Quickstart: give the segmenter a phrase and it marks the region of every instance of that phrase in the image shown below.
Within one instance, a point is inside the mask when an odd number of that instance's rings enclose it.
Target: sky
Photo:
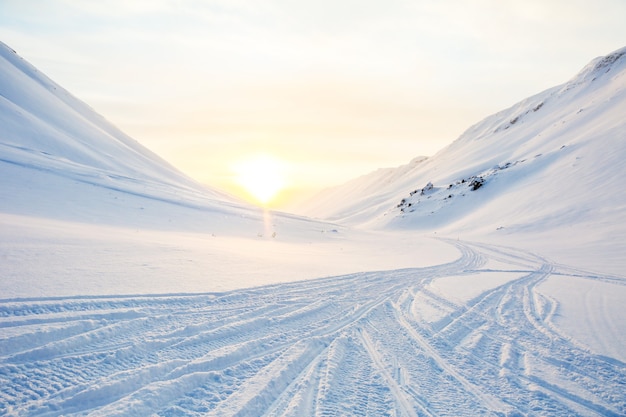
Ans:
[[[342,183],[379,168],[401,165],[420,155],[431,156],[457,138],[468,126],[533,94],[565,82],[592,59],[626,45],[626,0],[438,0],[303,0],[299,1],[279,0],[0,0],[0,40],[135,139],[198,181],[243,196],[241,166],[258,166],[258,161],[274,161],[284,191],[274,206],[282,207],[317,190]]]

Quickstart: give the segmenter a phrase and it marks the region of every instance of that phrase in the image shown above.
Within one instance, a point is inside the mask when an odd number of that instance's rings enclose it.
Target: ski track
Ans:
[[[129,415],[184,416],[412,416],[541,415],[626,416],[626,363],[593,353],[561,335],[550,322],[558,307],[557,301],[540,295],[534,287],[553,274],[566,274],[623,285],[624,278],[600,275],[555,264],[537,255],[511,248],[448,240],[461,252],[457,261],[433,267],[364,273],[214,294],[90,297],[0,300],[0,415],[15,416]],[[425,288],[434,280],[451,275],[476,278],[491,259],[507,265],[520,276],[485,291],[462,305]],[[425,300],[445,317],[430,324],[415,314],[412,305]]]

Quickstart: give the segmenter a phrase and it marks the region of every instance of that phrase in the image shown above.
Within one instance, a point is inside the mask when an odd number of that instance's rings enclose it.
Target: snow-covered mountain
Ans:
[[[197,183],[111,124],[87,105],[73,96],[16,54],[10,47],[0,43],[0,193],[0,212],[70,221],[147,228],[183,230],[202,232],[256,235],[265,229],[263,211],[216,189]],[[283,216],[284,221],[302,223],[301,219]],[[311,222],[299,228],[316,227]]]
[[[562,232],[569,235],[575,240],[598,241],[617,236],[626,237],[626,195],[621,191],[626,173],[626,47],[605,56],[594,59],[568,82],[528,98],[475,124],[455,141],[427,160],[418,159],[400,168],[380,170],[323,193],[300,210],[306,214],[368,227],[438,231],[452,233],[478,233],[482,235],[539,234]]]
[[[308,214],[355,223],[366,223],[378,226],[395,225],[402,227],[423,228],[441,227],[451,223],[468,227],[479,208],[490,214],[488,224],[511,226],[531,223],[536,215],[543,216],[550,210],[556,215],[571,203],[588,203],[598,207],[621,209],[621,204],[616,205],[620,183],[626,172],[626,48],[594,60],[568,82],[528,98],[487,118],[471,127],[455,141],[429,159],[419,158],[402,167],[382,169],[323,192],[298,209]],[[471,193],[471,182],[476,179],[481,182],[480,192]],[[502,209],[496,210],[484,206],[504,202]],[[580,207],[577,212],[592,209]],[[533,209],[537,204],[541,213]]]

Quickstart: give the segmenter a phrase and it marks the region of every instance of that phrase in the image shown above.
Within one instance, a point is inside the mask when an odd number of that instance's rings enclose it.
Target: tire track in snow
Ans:
[[[441,368],[455,379],[469,392],[481,400],[482,403],[489,409],[496,412],[501,412],[507,408],[501,401],[481,391],[480,388],[471,383],[464,377],[441,356],[409,323],[399,309],[397,305],[393,305],[398,322],[410,335],[427,353]]]
[[[427,415],[471,416],[476,415],[626,415],[626,364],[588,352],[561,336],[550,320],[559,306],[534,290],[538,284],[553,274],[575,273],[600,282],[616,282],[623,278],[590,273],[551,263],[537,255],[515,249],[445,239],[461,252],[457,261],[431,267],[363,273],[214,294],[0,300],[0,415],[50,416],[71,415],[238,415],[242,416]],[[485,291],[465,303],[429,290],[426,286],[441,277],[462,276],[469,281],[481,278],[482,268],[491,259],[525,275]],[[430,305],[445,317],[434,327],[411,312],[416,300],[431,300]]]
[[[359,333],[360,338],[369,355],[385,380],[398,404],[400,406],[401,414],[410,417],[416,417],[419,415],[415,412],[415,408],[419,408],[425,415],[431,415],[426,408],[409,396],[407,392],[396,382],[394,377],[388,372],[374,344],[368,334],[365,330],[361,330]]]
[[[602,363],[602,357],[581,350],[555,332],[547,321],[557,306],[551,305],[545,313],[540,313],[541,308],[537,307],[539,296],[534,291],[535,286],[550,275],[556,267],[537,255],[528,254],[536,257],[536,271],[521,279],[507,283],[502,288],[506,289],[507,294],[514,294],[507,306],[499,306],[496,312],[499,329],[483,331],[482,339],[500,342],[501,357],[519,351],[536,359],[541,366],[553,370],[541,372],[546,375],[557,374],[560,382],[568,382],[566,389],[533,375],[527,375],[528,369],[516,374],[518,378],[533,382],[551,397],[559,397],[571,406],[583,410],[583,415],[620,415],[613,410],[583,397],[594,391],[599,399],[600,386],[619,387],[624,381],[624,365],[616,367],[606,366]],[[596,366],[572,367],[570,362],[575,360],[582,362],[587,361],[595,363]],[[614,402],[616,410],[624,410],[624,401],[622,395],[620,400]],[[584,376],[590,373],[595,374],[592,383]],[[501,365],[509,364],[516,360],[505,359]],[[481,354],[488,352],[483,343]],[[563,375],[565,366],[567,366],[567,376]],[[511,337],[511,333],[517,335],[517,340]],[[609,404],[615,398],[609,395]],[[508,313],[508,317],[503,317],[503,311]],[[565,362],[556,358],[567,358]],[[582,396],[573,392],[582,392]],[[518,308],[521,300],[522,308]],[[489,363],[495,362],[493,357]],[[485,313],[489,309],[482,309]],[[519,338],[519,334],[526,337]]]

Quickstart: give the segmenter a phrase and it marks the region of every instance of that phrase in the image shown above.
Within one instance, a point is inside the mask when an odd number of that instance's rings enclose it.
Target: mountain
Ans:
[[[150,228],[175,228],[196,231],[234,231],[237,227],[263,229],[263,212],[222,192],[197,183],[111,124],[87,105],[73,96],[20,57],[8,46],[0,43],[0,161],[1,191],[5,198],[0,199],[0,212],[72,221]]]
[[[626,172],[626,47],[604,56],[594,59],[569,81],[526,99],[475,124],[448,146],[428,159],[418,159],[405,166],[377,171],[325,192],[299,210],[309,215],[322,214],[325,219],[379,229],[408,229],[443,233],[500,237],[509,236],[543,239],[547,236],[567,236],[571,243],[608,243],[626,237],[626,195],[621,191]]]

